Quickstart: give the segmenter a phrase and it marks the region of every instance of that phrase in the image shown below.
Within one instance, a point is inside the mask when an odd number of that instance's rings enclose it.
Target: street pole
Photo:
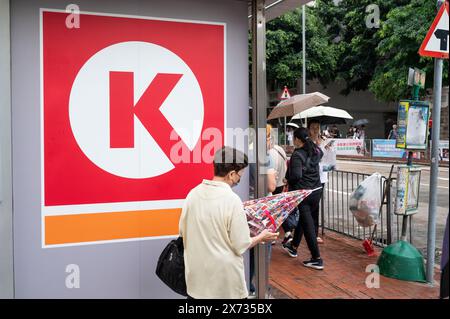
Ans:
[[[427,265],[426,272],[427,282],[432,285],[434,284],[435,245],[436,235],[436,220],[437,198],[438,168],[439,170],[439,148],[440,128],[441,106],[441,91],[442,83],[443,59],[436,58],[434,62],[434,76],[433,99],[433,104],[432,117],[433,121],[432,138],[431,158],[430,181],[429,209],[428,224],[427,251]]]
[[[252,0],[252,89],[255,130],[256,170],[256,177],[255,194],[257,199],[266,196],[267,186],[266,176],[264,164],[266,163],[266,133],[267,111],[266,64],[266,54],[265,15],[265,0]],[[259,244],[254,248],[254,252],[256,288],[256,294],[258,299],[266,299],[267,288],[268,284],[267,248],[266,244]]]
[[[305,5],[302,5],[302,55],[303,59],[302,72],[302,80],[303,90],[303,94],[306,94],[306,34],[305,29],[306,29],[305,25],[306,15]]]
[[[407,241],[407,230],[408,220],[413,217],[404,213],[402,220],[402,224],[401,239],[403,241]],[[415,101],[419,101],[419,94],[420,86],[418,85],[413,85],[412,92],[412,99]],[[408,152],[407,163],[408,168],[413,166],[413,153],[410,149]]]

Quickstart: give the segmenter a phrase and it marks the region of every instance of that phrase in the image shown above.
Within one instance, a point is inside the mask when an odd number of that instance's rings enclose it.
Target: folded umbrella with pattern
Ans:
[[[319,188],[314,190],[301,190],[286,192],[279,194],[244,202],[244,206],[251,235],[255,236],[265,229],[269,229],[270,231],[275,232],[287,218],[292,211],[306,198],[314,191],[318,190]]]

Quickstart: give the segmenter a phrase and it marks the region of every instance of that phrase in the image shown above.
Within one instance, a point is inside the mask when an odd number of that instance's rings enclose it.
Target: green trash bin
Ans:
[[[388,277],[407,281],[426,282],[426,276],[423,256],[416,248],[409,243],[403,240],[401,240],[385,248],[382,252],[377,262],[379,269],[381,275]]]

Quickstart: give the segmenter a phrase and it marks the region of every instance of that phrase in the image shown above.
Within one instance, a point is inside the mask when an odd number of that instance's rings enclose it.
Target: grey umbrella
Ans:
[[[301,94],[292,96],[292,97],[281,102],[273,109],[268,118],[269,120],[282,117],[294,116],[294,115],[303,111],[311,107],[319,105],[328,102],[329,97],[319,92],[313,92],[315,93]]]
[[[366,119],[360,119],[356,121],[353,124],[353,126],[359,126],[368,124],[370,122]]]

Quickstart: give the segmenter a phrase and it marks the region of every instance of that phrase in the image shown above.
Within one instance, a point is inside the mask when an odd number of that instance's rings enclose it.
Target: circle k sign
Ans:
[[[173,128],[192,151],[201,135],[203,116],[203,99],[199,83],[191,70],[182,59],[172,52],[160,46],[144,42],[123,42],[108,47],[98,52],[86,62],[78,74],[72,87],[69,104],[70,124],[76,140],[83,153],[100,168],[114,175],[131,178],[146,178],[158,176],[175,168],[169,158],[170,150],[164,136],[160,134],[161,122],[168,122],[166,128]]]
[[[171,149],[179,142],[192,153],[202,147],[202,135],[207,128],[217,128],[222,134],[221,147],[223,143],[225,115],[225,70],[225,24],[171,20],[99,14],[80,14],[80,28],[66,28],[67,13],[54,10],[41,10],[42,103],[43,195],[42,204],[45,228],[45,245],[51,245],[131,238],[136,235],[87,234],[84,238],[68,238],[49,229],[58,227],[66,233],[75,232],[68,224],[78,224],[66,219],[80,217],[74,213],[82,204],[91,219],[98,205],[103,205],[101,216],[108,216],[104,212],[121,213],[114,204],[127,203],[158,202],[158,209],[165,209],[164,201],[183,200],[189,191],[213,172],[210,162],[175,163],[170,159]],[[146,237],[177,234],[178,229],[153,230]]]

